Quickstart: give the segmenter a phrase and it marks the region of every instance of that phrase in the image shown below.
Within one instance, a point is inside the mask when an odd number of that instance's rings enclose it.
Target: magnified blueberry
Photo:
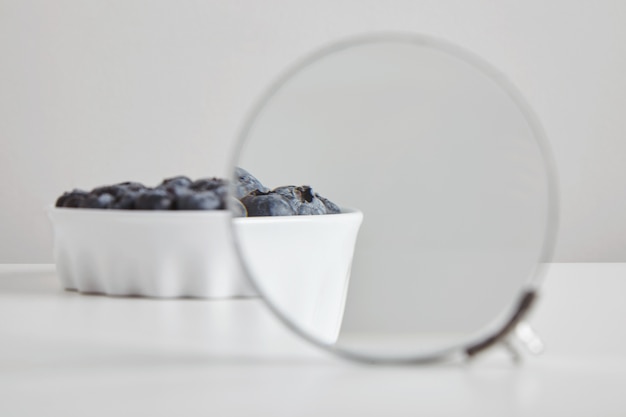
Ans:
[[[231,196],[228,200],[228,209],[232,212],[234,217],[245,217],[248,215],[247,210],[243,203],[239,200]]]
[[[291,206],[298,215],[322,215],[327,213],[326,207],[321,200],[317,198],[311,187],[306,185],[302,186],[284,186],[276,188],[272,191],[282,196],[289,202]]]
[[[282,196],[276,193],[270,192],[269,193],[256,190],[243,197],[241,200],[247,211],[249,217],[264,216],[289,216],[297,214],[289,202]]]
[[[209,190],[210,191],[190,192],[178,196],[176,200],[176,208],[179,210],[215,210],[223,208],[223,200],[216,192]]]
[[[80,207],[81,202],[90,194],[86,191],[84,191],[79,189],[75,189],[70,192],[66,192],[61,196],[57,200],[55,204],[56,207]]]
[[[173,203],[173,199],[167,191],[162,189],[152,189],[144,192],[138,195],[135,204],[135,209],[142,210],[168,210],[172,208]]]
[[[97,194],[92,192],[86,198],[82,200],[80,207],[83,208],[88,208],[103,209],[110,208],[114,202],[115,198],[112,194],[106,193]]]
[[[252,192],[256,190],[266,193],[270,190],[267,187],[263,186],[261,182],[251,174],[247,171],[241,168],[237,167],[235,170],[236,183],[235,184],[235,197],[240,199]]]
[[[295,191],[296,186],[291,185],[289,186],[283,186],[274,188],[271,192],[277,194],[281,196],[288,202],[296,213],[300,204],[300,199],[296,196]]]
[[[315,196],[323,203],[326,208],[326,213],[329,214],[337,214],[341,213],[341,209],[336,204],[324,197],[316,193],[315,192]]]

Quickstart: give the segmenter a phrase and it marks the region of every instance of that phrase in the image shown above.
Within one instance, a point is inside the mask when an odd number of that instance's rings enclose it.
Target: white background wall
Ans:
[[[88,187],[130,179],[154,183],[166,176],[184,173],[192,176],[223,175],[231,146],[246,112],[268,83],[296,59],[325,44],[342,37],[374,31],[413,31],[440,37],[474,51],[505,73],[521,90],[542,121],[559,164],[562,199],[561,231],[555,259],[561,262],[626,261],[626,71],[626,1],[506,1],[426,0],[206,1],[72,1],[0,0],[0,263],[51,262],[51,235],[42,207],[53,202],[61,191],[79,186]]]

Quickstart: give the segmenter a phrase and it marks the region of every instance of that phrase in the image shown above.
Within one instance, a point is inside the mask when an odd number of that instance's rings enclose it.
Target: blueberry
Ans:
[[[180,210],[215,210],[223,208],[223,199],[214,191],[208,191],[190,192],[179,195],[176,199],[176,208]]]
[[[187,187],[181,186],[177,186],[173,185],[175,186],[170,186],[166,189],[164,189],[170,196],[175,202],[179,197],[194,192]],[[161,188],[156,188],[159,189],[163,189]]]
[[[267,187],[263,186],[261,182],[251,174],[247,171],[241,168],[237,167],[235,170],[235,197],[240,199],[252,192],[256,190],[266,193],[270,190]]]
[[[174,200],[179,196],[188,192],[192,182],[188,177],[184,176],[178,176],[163,180],[162,183],[155,188],[167,191]]]
[[[228,200],[228,209],[232,212],[234,217],[245,217],[248,215],[247,210],[243,203],[239,200],[231,196]]]
[[[57,200],[55,204],[56,207],[79,207],[82,201],[87,197],[89,193],[85,191],[79,189],[75,189],[70,192],[66,192],[61,196]]]
[[[276,193],[256,190],[243,197],[241,200],[247,211],[249,217],[264,216],[289,216],[297,214],[288,201],[282,196]]]
[[[107,186],[102,186],[94,188],[90,193],[91,194],[98,196],[106,194],[109,194],[115,197],[120,196],[127,190],[122,186],[116,185],[105,185]]]
[[[184,176],[178,176],[165,179],[155,188],[162,188],[167,189],[181,187],[187,188],[191,186],[192,182],[188,177]]]
[[[326,208],[326,214],[337,214],[341,213],[341,211],[340,207],[336,205],[336,204],[324,197],[316,193],[315,196],[323,203]]]
[[[112,194],[103,192],[99,194],[92,192],[84,199],[82,201],[80,205],[81,208],[88,208],[103,209],[110,208],[114,202],[115,198]]]
[[[136,200],[140,194],[148,190],[148,188],[141,183],[128,181],[126,182],[119,183],[109,186],[105,186],[96,188],[91,192],[100,195],[105,193],[113,195],[116,199],[106,208],[119,209],[134,209]]]
[[[227,197],[229,192],[229,188],[228,183],[226,180],[218,178],[205,178],[197,180],[191,185],[191,189],[195,191],[211,191],[217,194],[220,199],[222,200],[222,204],[221,208],[225,208],[226,204],[225,201]]]
[[[322,215],[327,213],[326,207],[322,201],[318,199],[310,186],[303,185],[305,186],[284,186],[275,188],[273,191],[282,196],[289,202],[291,206],[298,215]]]
[[[146,186],[141,183],[137,182],[127,181],[125,182],[119,183],[114,185],[114,187],[118,187],[123,189],[125,191],[140,191],[145,190],[148,188]]]
[[[229,192],[229,187],[227,182],[226,182],[222,185],[221,185],[213,190],[215,192],[223,199],[224,199],[228,196]]]
[[[173,204],[173,199],[167,191],[162,189],[150,189],[138,195],[135,204],[135,209],[142,210],[168,210],[172,208]]]
[[[226,180],[218,178],[203,178],[195,181],[190,185],[190,188],[196,191],[200,191],[215,190],[220,188],[227,187],[228,184]]]
[[[296,213],[299,205],[299,198],[295,194],[295,190],[296,186],[289,185],[291,186],[284,186],[278,187],[270,192],[278,194],[287,200]]]
[[[136,191],[132,190],[128,190],[122,195],[116,198],[115,202],[110,207],[114,209],[119,209],[130,210],[134,209],[137,200],[140,195],[146,191],[142,190]]]

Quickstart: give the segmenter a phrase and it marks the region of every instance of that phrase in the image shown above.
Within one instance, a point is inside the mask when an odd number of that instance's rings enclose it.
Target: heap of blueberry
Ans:
[[[217,178],[206,178],[193,181],[187,177],[181,176],[166,179],[155,187],[148,187],[136,182],[127,182],[95,188],[89,192],[77,189],[65,193],[56,200],[56,207],[138,210],[222,210],[228,208],[232,210],[239,216],[280,216],[334,214],[340,213],[339,207],[327,199],[314,192],[310,186],[283,186],[271,190],[263,185],[259,180],[243,169],[237,167],[236,174],[235,198],[228,197],[228,181]]]
[[[136,182],[125,182],[107,186],[97,187],[89,192],[77,189],[65,193],[56,200],[56,207],[138,210],[221,210],[231,206],[241,215],[245,217],[245,207],[236,199],[232,198],[228,201],[228,184],[226,180],[217,178],[207,178],[193,181],[184,175],[166,179],[155,187],[148,187]]]

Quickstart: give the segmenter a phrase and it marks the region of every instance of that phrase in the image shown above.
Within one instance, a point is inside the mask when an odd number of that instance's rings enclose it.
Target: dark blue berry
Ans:
[[[224,208],[222,199],[215,191],[201,191],[199,192],[188,192],[188,193],[179,195],[176,200],[176,208],[179,210],[215,210]]]
[[[177,176],[173,177],[163,180],[162,183],[156,188],[162,188],[167,189],[181,187],[187,188],[191,186],[192,180],[185,176]]]
[[[197,180],[192,184],[190,188],[194,191],[211,191],[217,194],[217,196],[221,199],[222,203],[220,208],[226,208],[226,198],[228,197],[229,189],[228,183],[226,180],[218,178],[205,178]]]
[[[121,188],[125,191],[140,191],[145,190],[148,188],[146,186],[138,182],[134,182],[129,181],[125,182],[124,182],[113,185],[120,188]]]
[[[135,209],[142,210],[168,210],[172,208],[174,200],[166,190],[160,189],[152,189],[144,192],[138,195],[135,204]]]
[[[80,207],[82,201],[90,194],[87,192],[79,189],[75,189],[70,192],[66,192],[61,196],[57,200],[55,204],[56,207],[75,207],[73,208]]]
[[[160,189],[167,191],[174,200],[181,195],[189,192],[189,188],[192,182],[188,177],[184,176],[179,176],[166,179],[160,184],[155,188]]]
[[[92,192],[82,201],[80,207],[83,208],[106,209],[111,207],[115,200],[115,197],[111,194],[102,192],[98,194]]]
[[[144,191],[137,191],[129,190],[122,195],[116,198],[115,202],[112,204],[111,208],[115,209],[119,209],[130,210],[135,209],[135,205],[138,198]]]
[[[99,196],[100,195],[109,194],[115,197],[121,196],[126,191],[125,187],[118,185],[107,185],[105,186],[97,187],[92,190],[90,194]]]
[[[218,178],[203,178],[195,181],[190,185],[190,188],[196,191],[200,191],[215,190],[223,187],[227,187],[228,184],[226,180]]]

